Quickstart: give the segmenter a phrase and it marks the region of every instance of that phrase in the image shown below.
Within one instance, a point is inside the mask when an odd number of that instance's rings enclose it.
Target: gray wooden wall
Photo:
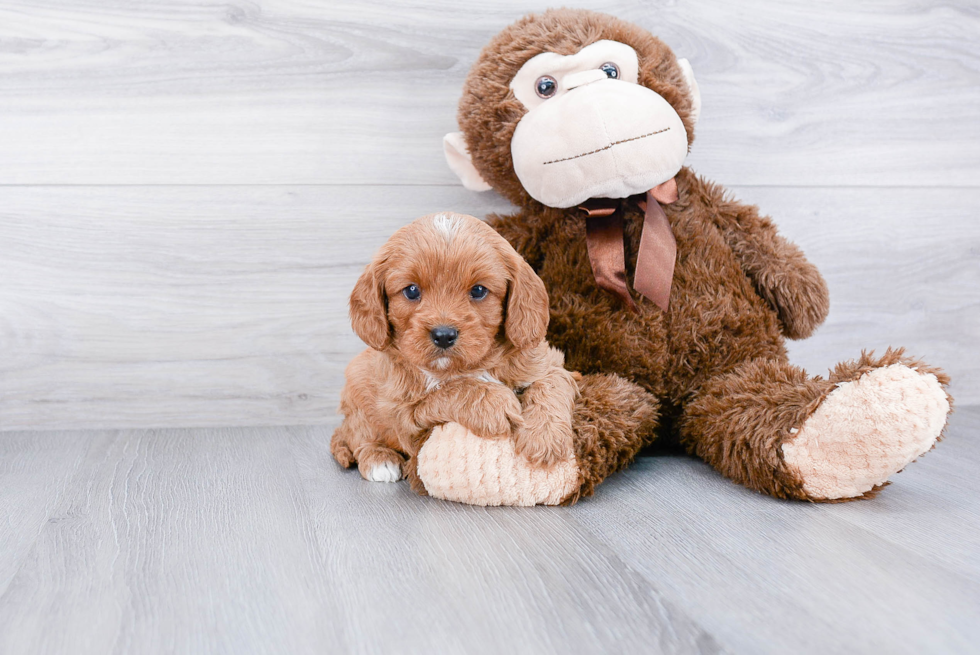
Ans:
[[[346,361],[362,347],[346,323],[345,297],[366,260],[395,228],[422,214],[449,209],[479,215],[508,207],[499,197],[461,190],[442,160],[441,135],[455,129],[455,106],[467,69],[490,36],[526,11],[548,6],[539,0],[316,3],[290,0],[248,2],[7,0],[0,5],[0,429],[331,423]],[[980,403],[980,13],[975,2],[645,2],[594,2],[586,5],[645,25],[692,62],[703,93],[703,113],[690,165],[764,208],[821,268],[832,289],[832,315],[815,337],[792,346],[793,358],[817,373],[865,348],[902,345],[953,374],[953,392],[960,404]]]

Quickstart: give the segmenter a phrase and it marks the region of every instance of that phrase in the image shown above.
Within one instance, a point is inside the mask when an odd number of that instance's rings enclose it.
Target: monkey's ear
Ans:
[[[378,273],[379,265],[376,259],[367,266],[355,285],[349,300],[349,311],[353,330],[368,346],[376,350],[383,350],[391,344],[391,336],[387,313],[387,301],[382,281]]]
[[[692,106],[691,111],[691,119],[693,124],[697,125],[701,107],[701,100],[698,83],[695,78],[691,65],[687,59],[681,58],[678,62],[691,95]]]
[[[524,259],[514,252],[512,279],[509,289],[504,327],[507,339],[520,349],[536,345],[545,339],[550,316],[548,295],[543,282]]]
[[[490,185],[486,183],[473,165],[466,145],[464,136],[462,132],[453,132],[446,135],[443,140],[445,157],[450,168],[460,179],[465,188],[474,191],[486,191],[491,189]]]

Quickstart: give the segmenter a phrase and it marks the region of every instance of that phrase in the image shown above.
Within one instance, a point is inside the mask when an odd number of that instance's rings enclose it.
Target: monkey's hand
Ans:
[[[487,438],[509,438],[523,423],[520,401],[512,390],[501,384],[472,378],[458,378],[444,383],[427,395],[416,408],[414,416],[416,424],[422,429],[429,429],[443,423],[456,422],[478,435]]]
[[[829,310],[829,296],[826,283],[816,267],[807,261],[794,245],[787,242],[786,245],[796,251],[794,256],[787,257],[781,267],[771,266],[756,272],[754,278],[758,292],[777,312],[785,335],[792,339],[802,339],[810,336],[826,317]]]
[[[829,310],[829,296],[826,284],[816,267],[808,261],[799,247],[778,234],[775,226],[770,219],[759,215],[756,207],[720,198],[715,201],[716,209],[713,217],[744,271],[753,282],[757,292],[777,313],[785,336],[792,339],[807,338],[824,320]]]

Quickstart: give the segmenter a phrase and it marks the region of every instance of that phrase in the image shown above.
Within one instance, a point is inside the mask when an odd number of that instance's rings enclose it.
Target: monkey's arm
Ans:
[[[816,267],[807,260],[799,247],[778,234],[776,227],[769,218],[760,216],[756,207],[724,199],[716,205],[715,221],[745,272],[753,282],[757,291],[777,312],[782,325],[784,335],[792,339],[807,338],[825,320],[829,309],[829,297],[826,283]]]

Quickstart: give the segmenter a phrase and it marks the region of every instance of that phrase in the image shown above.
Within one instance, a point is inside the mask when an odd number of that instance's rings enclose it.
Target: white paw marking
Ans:
[[[805,492],[814,498],[835,499],[859,496],[885,481],[932,447],[944,427],[950,407],[945,392],[934,375],[919,373],[901,363],[873,370],[856,380],[839,384],[802,426],[794,440],[783,445],[784,460],[803,478]]]
[[[386,462],[376,466],[370,471],[368,479],[373,482],[382,482],[391,483],[399,481],[401,477],[400,467],[396,464],[392,462]]]

